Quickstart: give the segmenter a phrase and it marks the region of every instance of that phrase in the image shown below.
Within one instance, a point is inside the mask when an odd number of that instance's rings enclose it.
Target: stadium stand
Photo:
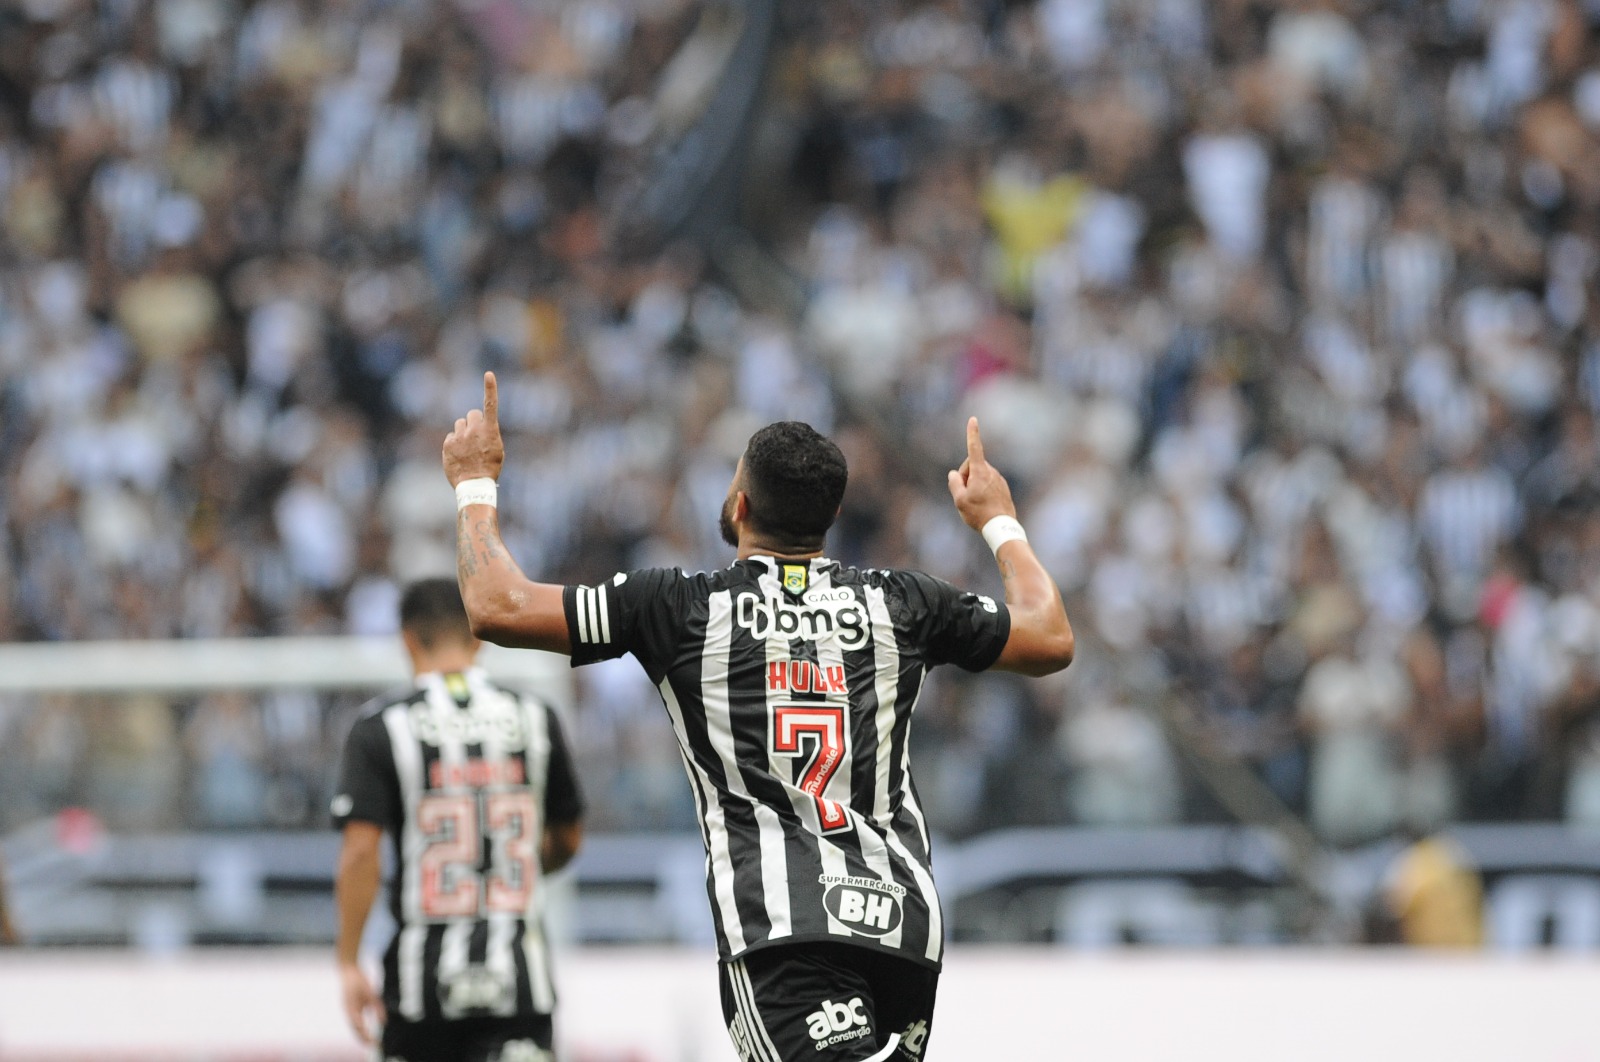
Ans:
[[[1010,826],[1154,826],[1225,818],[1179,746],[1239,760],[1327,843],[1351,845],[1459,820],[1600,821],[1600,300],[1600,3],[951,0],[787,5],[759,70],[725,68],[739,29],[707,34],[700,6],[674,0],[479,3],[172,0],[97,4],[25,0],[0,14],[0,641],[389,634],[397,582],[450,568],[453,507],[437,462],[440,436],[494,368],[513,455],[501,494],[510,542],[530,573],[575,581],[643,565],[721,566],[715,519],[732,461],[753,425],[800,417],[839,437],[856,475],[830,551],[846,561],[914,566],[971,585],[994,579],[929,469],[959,458],[961,417],[975,411],[1078,623],[1081,662],[1059,683],[944,676],[921,705],[915,764],[930,816],[957,837]],[[217,692],[197,697],[9,695],[0,698],[0,832],[79,803],[116,828],[317,826],[350,697]],[[692,822],[664,719],[630,671],[580,672],[574,725],[601,829],[681,829]],[[649,240],[618,236],[718,82],[765,76],[735,167],[691,192],[724,209],[672,214]]]

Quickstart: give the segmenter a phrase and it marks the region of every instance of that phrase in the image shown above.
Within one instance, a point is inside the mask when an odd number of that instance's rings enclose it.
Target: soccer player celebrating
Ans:
[[[707,855],[708,889],[719,949],[722,1005],[738,1055],[744,1062],[884,1062],[924,1057],[944,943],[941,913],[930,869],[929,832],[908,773],[909,720],[928,668],[949,662],[974,672],[994,667],[1038,676],[1069,665],[1075,641],[1058,589],[1027,543],[1004,478],[986,461],[976,419],[967,425],[967,459],[947,479],[962,519],[982,534],[997,558],[1006,593],[1003,604],[917,572],[845,567],[823,556],[824,539],[844,494],[848,470],[839,448],[804,424],[783,421],[757,431],[738,464],[722,514],[722,532],[738,557],[726,570],[692,575],[670,570],[627,571],[597,586],[557,586],[529,581],[508,554],[497,529],[496,480],[504,461],[494,376],[486,374],[484,408],[459,419],[444,442],[443,464],[458,498],[458,577],[475,634],[496,643],[568,653],[577,665],[632,653],[655,682],[671,718],[698,808]]]
[[[431,579],[407,587],[400,604],[402,635],[416,677],[414,690],[376,702],[361,714],[349,735],[332,813],[344,836],[336,881],[338,916],[337,954],[346,1016],[362,1042],[375,1042],[374,1025],[380,1025],[383,1058],[403,1062],[549,1062],[554,1000],[543,921],[542,873],[558,869],[572,858],[581,842],[581,799],[556,715],[544,702],[494,686],[473,664],[481,644],[472,634],[457,585],[450,579]],[[361,936],[380,883],[380,845],[385,832],[393,839],[396,870],[389,901],[399,929],[386,949],[381,1000],[357,961]]]

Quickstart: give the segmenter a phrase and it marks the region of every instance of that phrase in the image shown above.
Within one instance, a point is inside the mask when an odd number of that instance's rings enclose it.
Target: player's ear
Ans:
[[[742,490],[736,492],[733,516],[734,523],[743,523],[748,521],[750,510],[749,496]]]

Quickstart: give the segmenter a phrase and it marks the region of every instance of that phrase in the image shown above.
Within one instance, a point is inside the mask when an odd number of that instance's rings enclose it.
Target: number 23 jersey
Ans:
[[[385,954],[384,997],[389,1012],[411,1021],[551,1013],[555,1001],[543,921],[544,896],[539,854],[546,825],[578,822],[583,805],[556,713],[539,699],[495,686],[476,668],[461,674],[421,674],[413,691],[374,700],[361,714],[347,739],[333,815],[337,828],[354,819],[380,825],[393,839],[396,869],[388,898],[398,929]]]

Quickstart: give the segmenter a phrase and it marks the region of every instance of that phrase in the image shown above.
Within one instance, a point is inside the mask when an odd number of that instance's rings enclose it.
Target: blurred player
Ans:
[[[948,662],[975,671],[993,667],[1038,675],[1068,666],[1075,641],[1058,589],[1025,540],[1005,480],[985,459],[976,421],[968,421],[966,461],[947,478],[957,510],[994,550],[1006,590],[1004,605],[916,572],[848,569],[822,555],[825,534],[837,515],[848,474],[835,444],[795,421],[770,425],[753,435],[735,473],[722,514],[722,532],[739,559],[727,570],[691,575],[669,570],[628,571],[594,587],[535,584],[508,557],[498,531],[494,484],[503,463],[494,377],[486,375],[484,409],[459,420],[444,443],[444,468],[458,496],[458,575],[475,632],[500,643],[569,653],[575,665],[633,653],[656,684],[671,717],[700,814],[719,953],[723,1010],[740,1059],[764,1062],[880,1062],[922,1059],[929,1034],[943,946],[942,918],[930,868],[929,834],[909,776],[907,742],[911,714],[927,669]]]
[[[553,994],[543,920],[542,875],[569,862],[581,842],[581,799],[557,718],[547,704],[494,686],[473,664],[481,644],[470,631],[458,588],[448,578],[417,582],[404,592],[400,607],[402,634],[416,679],[414,691],[374,703],[356,721],[345,748],[340,786],[331,811],[344,836],[336,884],[339,919],[337,951],[346,1016],[362,1042],[374,1042],[373,1025],[380,1025],[383,1057],[404,1062],[540,1062],[551,1058]],[[386,950],[381,1001],[357,961],[362,932],[380,883],[380,840],[386,831],[393,840],[397,871],[389,898],[399,929]]]

